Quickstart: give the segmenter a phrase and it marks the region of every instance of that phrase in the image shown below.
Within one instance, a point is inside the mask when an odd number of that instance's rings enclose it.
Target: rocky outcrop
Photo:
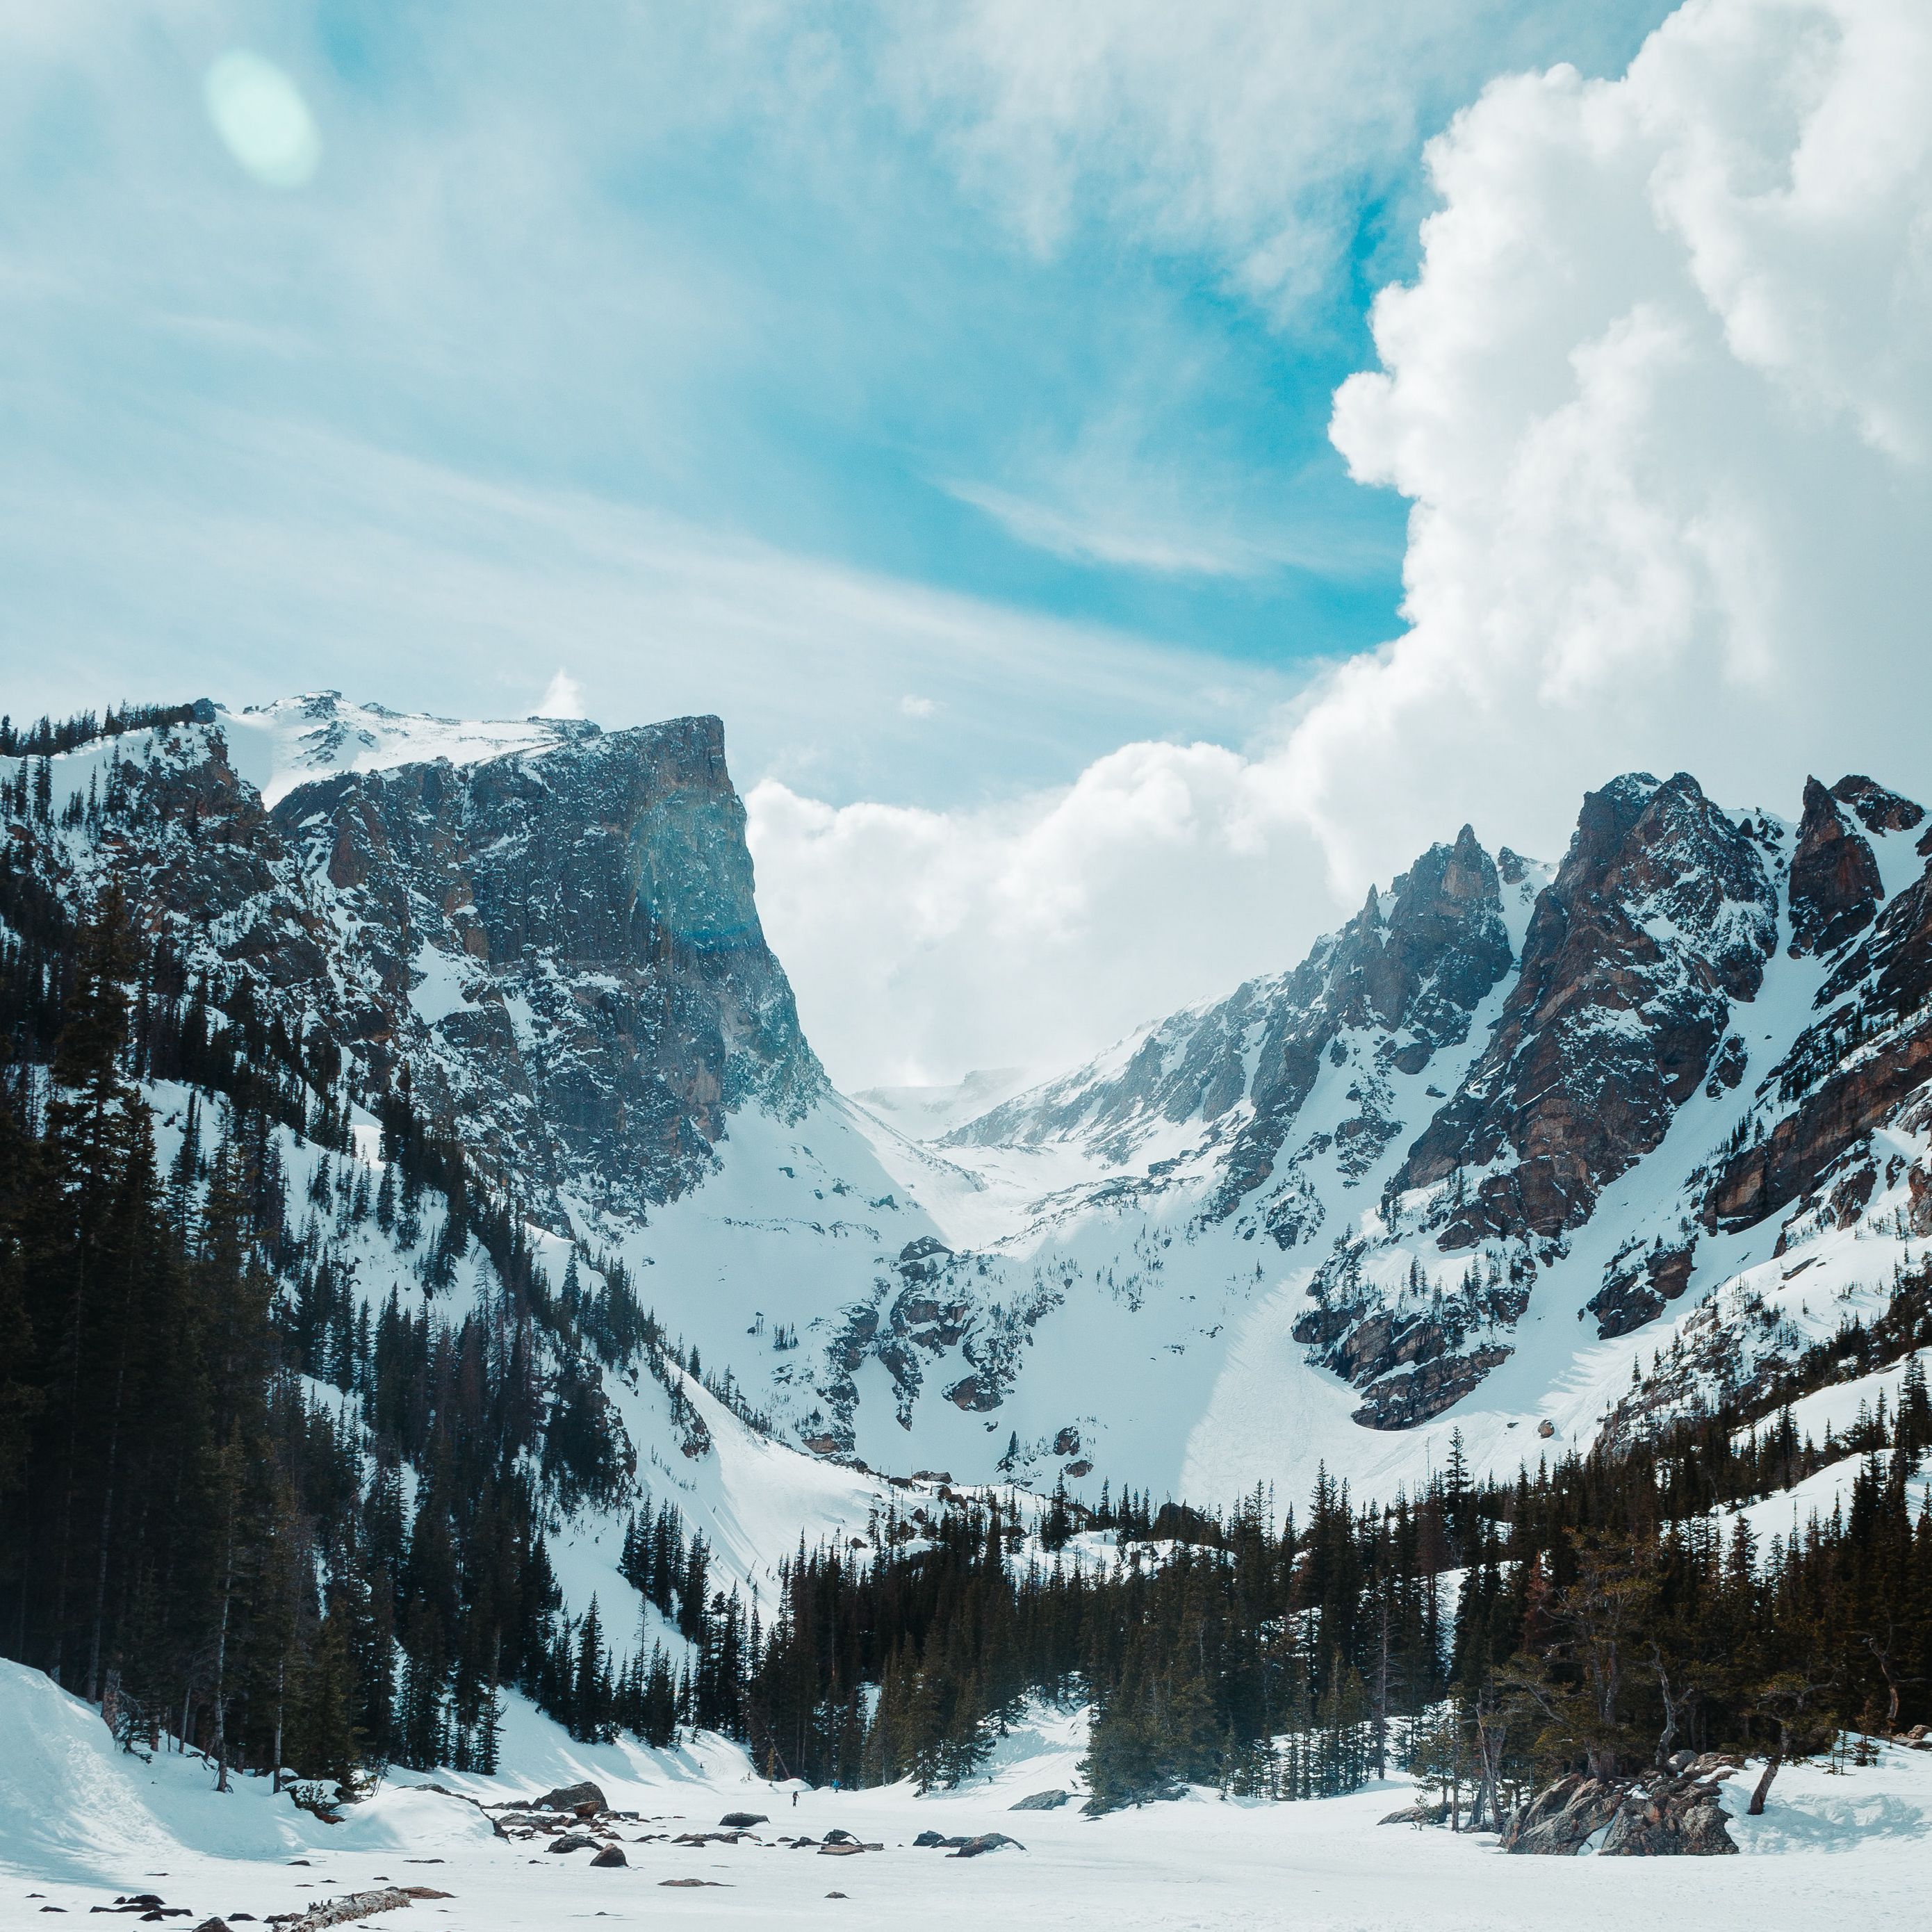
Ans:
[[[1775,940],[1777,898],[1758,843],[1707,799],[1693,778],[1681,773],[1664,784],[1640,773],[1587,796],[1574,840],[1554,882],[1540,896],[1525,944],[1522,967],[1490,1046],[1412,1149],[1398,1185],[1426,1187],[1460,1170],[1486,1172],[1440,1238],[1445,1249],[1469,1246],[1487,1235],[1553,1237],[1588,1219],[1604,1186],[1660,1142],[1677,1108],[1706,1080],[1736,1002],[1754,998]]]
[[[1932,871],[1894,898],[1870,930],[1837,967],[1820,997],[1831,1004],[1827,1016],[1802,1034],[1774,1075],[1779,1097],[1792,1105],[1762,1138],[1732,1154],[1718,1172],[1704,1201],[1703,1218],[1712,1228],[1749,1226],[1810,1192],[1876,1129],[1894,1119],[1932,1078]]]
[[[1525,1856],[1574,1856],[1588,1849],[1606,1856],[1724,1856],[1738,1850],[1728,1833],[1719,1786],[1738,1768],[1736,1760],[1707,1754],[1676,1770],[1634,1784],[1571,1774],[1546,1787],[1509,1818],[1499,1840],[1500,1850]]]
[[[1868,832],[1881,833],[1915,830],[1926,817],[1921,806],[1861,775],[1852,774],[1843,778],[1832,789],[1833,798],[1851,808]]]
[[[1833,952],[1870,923],[1884,893],[1877,863],[1869,841],[1841,814],[1836,798],[1813,777],[1804,787],[1803,816],[1790,870],[1788,890],[1793,955]]]
[[[316,884],[327,880],[338,916],[382,982],[406,992],[429,1050],[414,1052],[415,1028],[394,1028],[368,1041],[374,1060],[409,1059],[418,1101],[464,1118],[466,1135],[494,1166],[610,1198],[668,1199],[702,1176],[730,1112],[753,1099],[794,1110],[818,1090],[820,1077],[800,1030],[790,986],[764,941],[754,900],[743,809],[726,772],[719,722],[704,717],[582,738],[536,755],[514,755],[460,769],[440,763],[335,776],[297,788],[277,806],[272,819]]]
[[[560,1192],[632,1210],[676,1196],[708,1172],[733,1111],[752,1101],[794,1113],[823,1089],[823,1076],[800,1030],[790,989],[758,926],[742,808],[728,776],[718,721],[692,718],[625,732],[556,727],[542,747],[456,766],[443,760],[328,775],[293,788],[270,809],[232,760],[226,724],[210,709],[206,720],[153,735],[116,756],[112,788],[124,796],[85,862],[114,875],[142,928],[169,946],[183,986],[204,979],[217,1008],[283,1028],[321,1060],[355,1068],[365,1090],[406,1080],[416,1109],[462,1140],[482,1174],[560,1225]]]
[[[1622,1252],[1606,1268],[1603,1287],[1585,1306],[1597,1318],[1599,1339],[1607,1339],[1628,1333],[1652,1320],[1682,1295],[1688,1285],[1694,1261],[1694,1244],[1666,1248],[1660,1244],[1639,1257]]]

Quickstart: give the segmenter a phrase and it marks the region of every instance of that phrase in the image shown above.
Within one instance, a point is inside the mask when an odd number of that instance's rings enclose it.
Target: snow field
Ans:
[[[1288,1805],[1222,1801],[1210,1792],[1092,1821],[1076,1809],[1012,1814],[1019,1797],[1077,1784],[1083,1728],[1078,1715],[1043,1712],[1006,1740],[985,1778],[957,1792],[799,1791],[754,1777],[741,1752],[710,1739],[674,1753],[578,1744],[520,1702],[506,1717],[503,1779],[441,1776],[433,1780],[495,1801],[588,1776],[640,1822],[620,1827],[629,1866],[614,1870],[494,1838],[480,1811],[406,1772],[331,1828],[249,1778],[222,1797],[202,1760],[162,1756],[148,1765],[116,1751],[97,1714],[34,1672],[0,1664],[0,1926],[37,1924],[45,1906],[80,1915],[128,1892],[152,1891],[196,1914],[287,1912],[380,1882],[430,1885],[454,1894],[374,1924],[523,1932],[594,1920],[665,1927],[834,1925],[866,1931],[998,1924],[1121,1928],[1316,1928],[1316,1932],[1540,1932],[1562,1924],[1616,1932],[1677,1923],[1723,1932],[1780,1932],[1855,1916],[1868,1929],[1921,1925],[1932,1858],[1932,1754],[1888,1748],[1876,1766],[1835,1774],[1821,1762],[1785,1767],[1762,1820],[1732,1819],[1739,1859],[1568,1860],[1506,1858],[1490,1839],[1377,1822],[1412,1798],[1406,1780],[1340,1798]],[[911,1845],[922,1830],[951,1836],[1004,1831],[1025,1845],[966,1862]],[[837,1828],[886,1849],[836,1859],[776,1842]],[[742,1808],[770,1820],[739,1844],[674,1844]],[[1728,1809],[1742,1812],[1750,1774],[1726,1786]]]

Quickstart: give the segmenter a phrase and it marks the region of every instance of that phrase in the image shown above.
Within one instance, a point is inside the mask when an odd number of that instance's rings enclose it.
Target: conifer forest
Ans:
[[[850,1785],[968,1778],[1028,1700],[1090,1705],[1093,1807],[1106,1810],[1190,1784],[1292,1800],[1346,1791],[1400,1768],[1438,1784],[1479,1825],[1564,1771],[1628,1775],[1680,1750],[1746,1749],[1776,1762],[1846,1731],[1892,1734],[1932,1717],[1932,1522],[1908,1498],[1932,1442],[1932,1402],[1919,1365],[1843,1439],[1813,1440],[1792,1421],[1795,1402],[1932,1343],[1932,1268],[1899,1270],[1880,1318],[1845,1325],[1750,1393],[1620,1432],[1582,1455],[1543,1442],[1513,1480],[1474,1478],[1457,1453],[1425,1483],[1374,1497],[1324,1475],[1306,1497],[1256,1492],[1232,1510],[1104,1488],[1099,1500],[964,1488],[882,1505],[862,1544],[802,1539],[770,1589],[726,1588],[674,1499],[615,1463],[600,1416],[599,1371],[656,1376],[690,1430],[704,1427],[682,1393],[705,1374],[610,1259],[548,1280],[508,1202],[395,1084],[360,1089],[335,1042],[260,1012],[246,978],[191,974],[112,891],[76,918],[9,856],[0,860],[0,1650],[99,1704],[125,1739],[355,1786],[387,1766],[496,1769],[503,1697],[520,1690],[581,1738],[724,1732],[772,1775]],[[631,1600],[566,1605],[546,1546],[560,1514],[590,1503],[616,1512]],[[1846,1506],[1787,1537],[1756,1538],[1730,1506],[1780,1495],[1847,1453],[1868,1459]],[[403,1231],[416,1260],[373,1304],[346,1292],[338,1237],[363,1223]],[[142,717],[8,736],[10,806],[29,824],[45,806],[45,754]],[[440,1288],[472,1249],[488,1255],[494,1292],[456,1321],[442,1312]],[[350,1102],[381,1122],[379,1160],[351,1160]],[[157,1096],[180,1115],[161,1154]],[[760,1423],[724,1376],[704,1384]]]

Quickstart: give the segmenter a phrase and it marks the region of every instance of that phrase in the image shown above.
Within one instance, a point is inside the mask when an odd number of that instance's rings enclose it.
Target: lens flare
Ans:
[[[314,117],[294,81],[275,64],[254,53],[236,50],[222,55],[212,64],[204,80],[204,94],[212,123],[232,157],[247,172],[268,186],[284,189],[301,188],[313,178],[320,162],[322,142]]]

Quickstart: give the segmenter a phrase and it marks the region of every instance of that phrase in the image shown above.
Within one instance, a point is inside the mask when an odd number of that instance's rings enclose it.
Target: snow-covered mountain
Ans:
[[[1690,777],[1623,776],[1586,797],[1569,851],[1552,868],[1461,833],[1429,850],[1298,966],[1154,1024],[1092,1063],[1019,1094],[991,1074],[953,1090],[838,1095],[824,1078],[759,925],[742,820],[715,719],[604,734],[584,724],[445,724],[319,696],[89,744],[51,760],[57,834],[33,838],[26,862],[76,899],[112,878],[229,1024],[274,1023],[374,1090],[405,1088],[543,1234],[587,1270],[621,1262],[642,1301],[792,1448],[880,1471],[1231,1497],[1260,1481],[1297,1494],[1321,1464],[1378,1492],[1423,1473],[1460,1431],[1472,1462],[1510,1469],[1551,1436],[1568,1446],[1792,1356],[1870,1301],[1932,1224],[1926,1078],[1932,1071],[1932,898],[1920,808],[1862,777],[1807,787],[1799,820],[1719,807]],[[85,800],[112,785],[139,804],[98,838]]]

